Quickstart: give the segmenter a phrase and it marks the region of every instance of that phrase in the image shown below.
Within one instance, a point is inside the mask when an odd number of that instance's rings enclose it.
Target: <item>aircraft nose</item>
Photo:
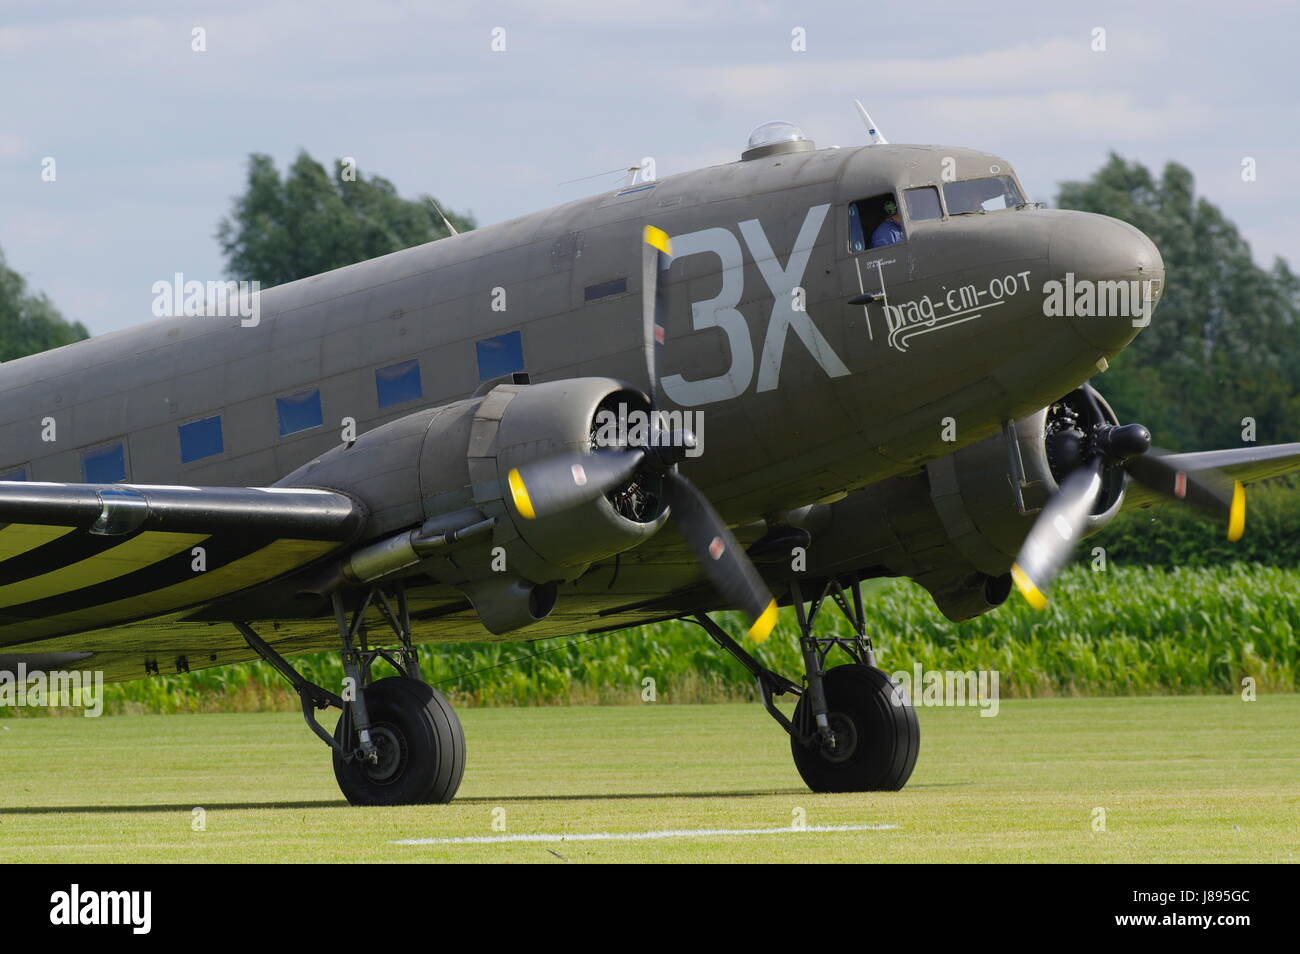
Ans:
[[[1062,212],[1050,234],[1049,261],[1053,278],[1060,288],[1050,288],[1044,302],[1045,311],[1069,322],[1084,341],[1110,357],[1122,349],[1150,322],[1152,311],[1163,290],[1165,268],[1159,249],[1142,231],[1125,222],[1107,216],[1078,212]]]

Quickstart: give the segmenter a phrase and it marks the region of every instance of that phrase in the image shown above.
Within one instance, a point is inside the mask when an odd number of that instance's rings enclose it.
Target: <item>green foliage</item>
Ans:
[[[25,280],[15,271],[7,267],[3,251],[0,251],[0,362],[7,361],[59,347],[88,337],[87,329],[80,323],[68,323],[62,316],[44,293],[28,293]]]
[[[1074,565],[1054,584],[1048,609],[1037,613],[1016,597],[992,613],[957,626],[942,618],[923,589],[906,581],[879,581],[868,586],[866,609],[882,669],[910,671],[916,662],[928,669],[997,669],[1003,697],[1074,695],[1193,694],[1238,692],[1243,676],[1252,676],[1261,690],[1294,692],[1300,679],[1300,570],[1247,564],[1166,570],[1137,568],[1113,560],[1105,573]],[[746,672],[692,623],[670,622],[615,633],[526,644],[495,643],[421,646],[423,673],[459,706],[639,704],[644,680],[652,677],[661,703],[754,699],[753,685]],[[269,666],[257,663],[106,686],[107,712],[294,711],[298,701]],[[802,671],[793,612],[787,608],[771,638],[753,651],[769,667],[796,677]],[[327,687],[341,686],[343,675],[337,653],[321,653],[294,660],[308,679]],[[844,618],[827,605],[820,620],[821,631],[851,635]],[[720,620],[733,634],[744,630],[741,618],[722,614]]]
[[[232,215],[220,221],[216,236],[226,256],[228,270],[236,280],[260,281],[263,287],[281,284],[442,238],[449,234],[425,195],[413,200],[401,198],[392,182],[379,177],[349,176],[342,161],[336,160],[332,176],[304,151],[299,154],[283,179],[269,155],[251,154],[246,191],[235,199]],[[473,219],[443,208],[448,219],[459,233],[475,228]]]
[[[1195,197],[1192,173],[1176,163],[1168,163],[1158,181],[1145,167],[1114,155],[1089,181],[1062,183],[1057,202],[1060,207],[1104,214],[1127,221],[1143,230],[1161,250],[1166,267],[1166,290],[1150,324],[1116,360],[1098,384],[1122,420],[1146,423],[1161,446],[1186,450],[1241,446],[1243,417],[1254,417],[1260,443],[1289,442],[1300,438],[1300,280],[1279,257],[1269,271],[1255,265],[1248,245],[1222,211],[1203,198]]]

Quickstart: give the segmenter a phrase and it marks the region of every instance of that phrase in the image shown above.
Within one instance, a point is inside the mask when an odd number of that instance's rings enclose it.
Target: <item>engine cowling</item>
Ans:
[[[866,565],[874,576],[909,576],[928,590],[939,608],[950,620],[959,621],[983,614],[1001,604],[1011,592],[1010,568],[1041,507],[1078,463],[1082,439],[1097,422],[1081,392],[1075,391],[1045,409],[1014,422],[1014,446],[1004,431],[926,464],[921,472],[882,481],[833,504],[808,508],[790,515],[790,522],[811,532],[810,572],[836,571]],[[1120,511],[1124,490],[1124,473],[1116,467],[1103,473],[1103,494],[1088,520],[1087,536],[1098,531]],[[1108,423],[1118,423],[1104,400],[1101,407]]]
[[[372,564],[408,570],[417,561],[420,570],[465,592],[488,630],[502,634],[541,620],[554,608],[557,584],[579,577],[590,564],[630,549],[658,531],[667,517],[666,505],[652,478],[638,475],[614,492],[557,515],[521,516],[508,490],[507,475],[512,468],[564,451],[591,450],[601,410],[645,409],[645,396],[610,378],[581,378],[538,384],[501,384],[480,396],[411,414],[365,433],[352,444],[335,448],[281,480],[282,485],[321,487],[346,492],[366,504],[371,514],[366,537],[392,544],[374,547]],[[443,553],[419,553],[418,542],[482,525],[490,521],[490,531]],[[402,535],[418,524],[414,544]]]

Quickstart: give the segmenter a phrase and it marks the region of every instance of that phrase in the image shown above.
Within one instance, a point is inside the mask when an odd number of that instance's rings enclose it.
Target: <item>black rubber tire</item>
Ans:
[[[830,755],[815,741],[808,747],[791,737],[791,746],[796,767],[811,791],[819,792],[898,791],[908,782],[919,752],[920,734],[916,713],[908,697],[882,670],[858,664],[847,664],[829,670],[823,677],[829,716],[838,738],[846,740],[847,746]],[[813,724],[806,692],[795,710],[794,725],[811,729]]]
[[[390,677],[376,681],[365,689],[365,701],[371,725],[371,736],[381,753],[379,765],[344,760],[335,750],[333,760],[335,776],[342,793],[351,804],[370,806],[448,803],[456,793],[463,775],[466,749],[463,730],[452,707],[437,690],[420,681],[404,677]],[[334,738],[351,751],[359,744],[349,710],[345,710],[335,729]]]

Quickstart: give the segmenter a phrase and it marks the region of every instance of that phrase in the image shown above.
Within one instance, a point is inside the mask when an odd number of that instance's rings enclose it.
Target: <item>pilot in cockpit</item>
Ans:
[[[895,244],[903,241],[903,231],[901,225],[901,216],[896,202],[892,199],[886,199],[883,206],[886,218],[872,232],[868,248],[875,248]]]

